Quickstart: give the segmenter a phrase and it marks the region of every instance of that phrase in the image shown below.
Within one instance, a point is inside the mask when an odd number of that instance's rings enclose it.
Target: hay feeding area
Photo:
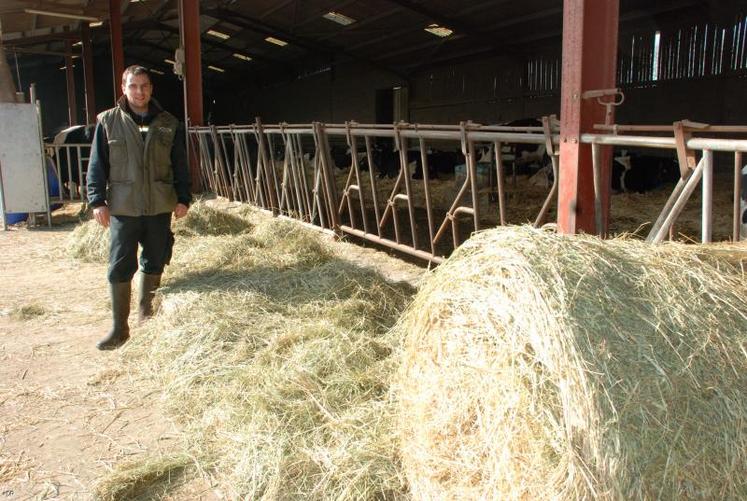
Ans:
[[[403,363],[396,383],[403,465],[415,499],[744,499],[747,495],[747,293],[742,269],[715,258],[707,247],[670,244],[653,247],[632,239],[600,240],[588,237],[569,238],[530,228],[509,228],[482,232],[467,242],[423,285],[398,328],[406,338]]]
[[[119,354],[132,377],[162,391],[165,406],[184,431],[184,449],[175,453],[178,460],[165,463],[162,458],[120,464],[97,485],[97,497],[106,500],[131,499],[135,492],[167,492],[171,484],[177,489],[183,475],[204,474],[219,499],[394,499],[406,496],[407,488],[399,463],[394,426],[395,407],[389,394],[390,381],[396,371],[401,340],[390,330],[415,293],[412,284],[390,281],[376,271],[361,267],[341,257],[338,245],[321,234],[244,207],[218,211],[207,204],[195,204],[188,217],[175,223],[176,247],[160,293],[160,310],[154,319],[131,332],[132,338]]]

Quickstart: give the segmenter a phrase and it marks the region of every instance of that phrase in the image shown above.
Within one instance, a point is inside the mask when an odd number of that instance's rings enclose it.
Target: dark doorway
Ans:
[[[376,94],[376,101],[375,105],[376,111],[376,123],[381,124],[392,124],[394,121],[394,92],[392,88],[388,88],[384,89],[377,89]]]

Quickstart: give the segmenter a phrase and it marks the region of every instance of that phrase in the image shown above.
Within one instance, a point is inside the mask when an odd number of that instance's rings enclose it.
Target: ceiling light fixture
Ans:
[[[217,72],[224,73],[225,73],[225,69],[220,68],[215,66],[209,65],[208,64],[208,68]]]
[[[154,68],[151,68],[150,72],[153,73],[160,75],[164,75],[164,72],[161,71]]]
[[[99,27],[103,25],[103,21],[97,21],[89,23],[89,27],[94,28]]]
[[[265,41],[277,45],[281,47],[288,45],[288,43],[287,42],[277,38],[270,36],[269,36],[265,38]]]
[[[172,65],[176,63],[173,60],[169,59],[164,59],[164,63],[165,62],[169,64],[173,64]]]
[[[58,17],[70,19],[83,20],[93,22],[98,22],[99,18],[91,16],[87,16],[82,14],[48,11],[46,10],[34,9],[24,9],[24,12],[28,14],[44,15],[47,16]]]
[[[213,30],[209,30],[205,33],[207,34],[220,39],[225,40],[229,39],[230,35],[217,31]]]
[[[238,53],[234,53],[233,56],[234,57],[241,60],[246,61],[252,61],[252,58],[243,54]]]
[[[321,16],[326,19],[342,25],[347,26],[356,22],[356,20],[337,12],[331,11]]]
[[[437,24],[432,24],[425,28],[425,31],[430,33],[436,36],[443,38],[447,37],[453,34],[453,30],[446,27],[441,26]]]

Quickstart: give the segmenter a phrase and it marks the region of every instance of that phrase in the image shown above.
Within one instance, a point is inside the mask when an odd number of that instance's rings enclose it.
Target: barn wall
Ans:
[[[270,88],[257,89],[244,93],[242,112],[247,118],[236,117],[235,121],[245,123],[259,116],[267,123],[282,122],[309,122],[313,121],[338,122],[353,120],[363,123],[375,122],[375,97],[377,89],[391,88],[401,84],[401,78],[359,63],[343,65]]]
[[[545,89],[533,89],[527,62],[521,59],[501,57],[451,65],[420,73],[412,80],[410,114],[411,121],[422,123],[455,123],[468,120],[486,124],[500,123],[519,119],[559,113],[559,97],[556,92],[559,85],[559,72],[548,71]]]
[[[625,102],[617,113],[617,122],[633,124],[668,124],[675,120],[688,119],[695,121],[716,124],[737,124],[742,125],[747,122],[747,101],[745,97],[746,76],[734,75],[690,80],[677,80],[660,82],[650,87],[623,87],[626,98]]]

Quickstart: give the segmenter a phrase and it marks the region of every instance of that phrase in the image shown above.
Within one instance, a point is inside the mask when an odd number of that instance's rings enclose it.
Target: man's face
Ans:
[[[131,107],[138,110],[147,110],[148,104],[151,98],[153,87],[147,75],[143,74],[133,75],[135,74],[128,74],[125,81],[122,84],[122,91]]]

